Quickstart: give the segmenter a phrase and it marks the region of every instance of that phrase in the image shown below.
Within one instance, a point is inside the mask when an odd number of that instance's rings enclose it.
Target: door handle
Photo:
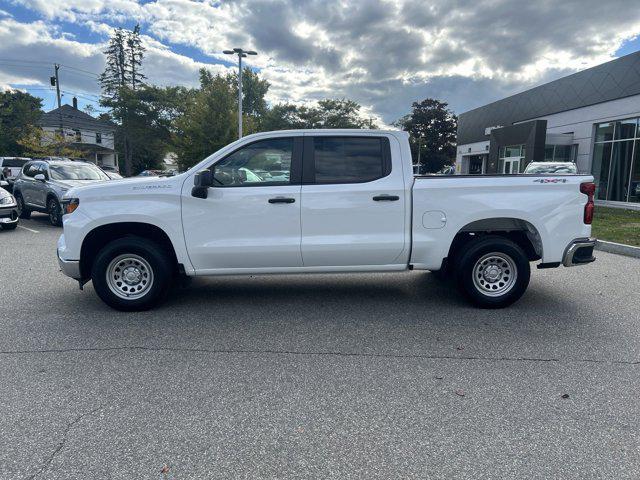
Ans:
[[[381,195],[377,196],[374,196],[373,199],[375,201],[395,201],[399,200],[399,196],[395,195]]]
[[[296,202],[294,198],[279,197],[275,197],[277,198],[272,198],[267,201],[272,204],[280,203],[284,203],[288,204]]]

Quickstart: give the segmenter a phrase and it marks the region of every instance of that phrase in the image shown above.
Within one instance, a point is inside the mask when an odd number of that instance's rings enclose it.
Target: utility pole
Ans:
[[[241,139],[242,137],[242,129],[243,125],[242,116],[242,62],[243,54],[239,54],[238,57],[239,72],[238,73],[238,138]]]
[[[54,76],[50,78],[51,85],[56,87],[56,91],[57,103],[59,118],[59,132],[63,139],[64,139],[65,132],[64,134],[62,114],[60,110],[61,104],[61,98],[59,76],[59,70],[60,66],[58,64],[54,64]]]
[[[242,138],[242,58],[244,58],[248,55],[257,55],[257,52],[244,50],[241,48],[235,48],[232,50],[224,50],[223,53],[230,55],[238,55],[238,64],[239,68],[238,77],[238,139]]]
[[[59,70],[60,66],[58,64],[54,64],[55,77],[55,81],[57,100],[57,107],[60,108],[61,106],[60,81],[59,83]]]

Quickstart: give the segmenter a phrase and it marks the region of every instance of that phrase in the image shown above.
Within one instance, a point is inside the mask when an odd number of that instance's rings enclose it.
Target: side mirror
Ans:
[[[36,174],[34,177],[35,180],[39,181],[44,182],[46,179],[44,174]]]
[[[0,180],[0,187],[1,187],[5,188],[9,186],[9,182],[5,180]]]
[[[197,172],[194,178],[194,186],[192,189],[192,196],[198,198],[207,198],[208,194],[208,188],[213,185],[213,177],[211,171],[207,169]]]

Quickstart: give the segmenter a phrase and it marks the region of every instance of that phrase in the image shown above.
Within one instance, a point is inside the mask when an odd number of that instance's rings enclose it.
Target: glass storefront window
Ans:
[[[524,145],[516,145],[503,147],[500,150],[502,154],[498,161],[498,172],[505,174],[516,174],[521,173],[521,169],[524,164],[525,149]]]
[[[504,157],[518,157],[522,156],[522,147],[521,145],[518,145],[514,146],[506,146],[505,149]]]
[[[629,195],[628,201],[633,202],[640,203],[640,140],[636,140],[635,144],[634,163],[633,168],[631,172]]]
[[[596,131],[595,140],[596,142],[609,141],[613,140],[614,126],[614,122],[609,122],[605,123],[601,123],[596,126]]]
[[[545,156],[544,160],[549,162],[553,161],[554,149],[554,145],[545,145]]]
[[[632,160],[633,148],[633,141],[613,142],[613,150],[610,167],[608,196],[607,200],[626,202],[627,198],[629,182],[629,177]]]
[[[615,129],[615,140],[626,139],[632,139],[636,137],[637,123],[637,119],[627,119],[616,122]]]
[[[572,155],[572,145],[555,145],[554,161],[559,162],[573,162]]]
[[[596,125],[596,131],[592,166],[592,170],[596,183],[596,199],[623,202],[640,202],[640,118],[623,119]]]
[[[595,178],[596,190],[596,198],[602,200],[607,200],[607,195],[608,181],[610,161],[611,157],[612,143],[601,143],[595,145],[592,166],[592,172]]]

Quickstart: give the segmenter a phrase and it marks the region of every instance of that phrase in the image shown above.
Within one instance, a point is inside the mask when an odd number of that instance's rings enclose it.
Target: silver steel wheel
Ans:
[[[517,268],[513,259],[509,256],[500,252],[494,252],[483,255],[475,264],[473,270],[473,278],[474,284],[477,290],[484,295],[492,297],[496,297],[504,295],[514,287],[517,277]]]
[[[129,300],[134,300],[143,297],[153,285],[154,278],[153,271],[148,261],[138,255],[132,254],[122,254],[113,259],[108,266],[106,272],[106,278],[109,289],[118,297]]]

